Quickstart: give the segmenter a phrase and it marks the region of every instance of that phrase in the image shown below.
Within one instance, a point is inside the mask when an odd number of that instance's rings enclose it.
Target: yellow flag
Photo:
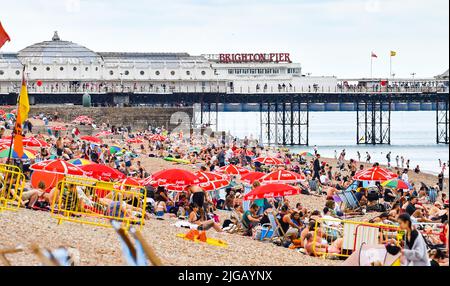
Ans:
[[[395,51],[391,51],[390,53],[391,57],[395,57],[397,54],[397,52]]]
[[[20,124],[24,124],[23,123],[28,117],[28,115],[30,108],[28,95],[27,88],[25,80],[23,80],[19,98],[17,118],[19,122],[20,119]]]
[[[24,122],[28,117],[29,109],[30,111],[29,101],[26,83],[23,77],[21,90],[20,92],[18,106],[16,123],[13,131],[14,137],[14,150],[17,154],[19,158],[22,158],[24,154],[23,147],[23,139],[22,132],[23,134],[22,126]]]

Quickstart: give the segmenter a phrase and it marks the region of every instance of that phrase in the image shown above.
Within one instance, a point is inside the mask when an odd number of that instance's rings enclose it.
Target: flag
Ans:
[[[397,54],[397,52],[395,51],[391,51],[390,54],[391,57],[395,57]]]
[[[373,51],[371,54],[372,59],[373,58],[378,58],[378,57]]]
[[[30,109],[27,88],[26,83],[24,75],[23,75],[21,91],[20,90],[19,99],[17,113],[16,123],[14,129],[14,150],[20,158],[24,155],[23,146],[23,139],[22,132],[23,134],[22,127],[24,122],[28,117],[28,113]]]
[[[0,48],[8,41],[10,41],[10,37],[9,36],[4,29],[0,21]]]

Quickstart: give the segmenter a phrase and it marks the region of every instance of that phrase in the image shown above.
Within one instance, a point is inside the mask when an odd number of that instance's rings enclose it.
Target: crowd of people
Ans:
[[[162,220],[169,218],[176,219],[186,227],[202,231],[212,230],[248,236],[258,240],[270,240],[278,245],[297,250],[307,255],[319,256],[323,253],[338,255],[343,253],[342,220],[353,219],[368,223],[381,223],[400,227],[407,235],[402,247],[405,264],[427,265],[434,261],[441,265],[448,263],[448,202],[442,181],[430,186],[409,180],[409,166],[397,161],[397,166],[389,166],[408,187],[404,188],[386,187],[379,182],[368,185],[353,179],[356,173],[367,168],[360,158],[347,160],[344,149],[337,158],[336,164],[332,164],[321,158],[316,146],[313,154],[293,154],[289,150],[270,148],[248,139],[241,140],[232,137],[211,138],[200,135],[185,136],[181,133],[170,133],[163,128],[150,127],[146,130],[139,131],[111,126],[107,123],[91,126],[99,132],[109,132],[108,143],[94,144],[81,140],[78,126],[65,123],[68,128],[65,132],[51,129],[48,121],[60,121],[58,114],[48,115],[42,114],[34,117],[46,126],[47,134],[33,133],[33,127],[26,126],[24,135],[46,141],[50,147],[40,148],[33,159],[15,159],[15,164],[21,167],[27,179],[23,197],[23,207],[47,211],[55,196],[61,195],[58,186],[47,186],[41,182],[35,188],[31,184],[32,171],[30,167],[33,163],[58,158],[65,160],[80,158],[111,167],[128,177],[143,180],[153,175],[141,161],[146,157],[174,159],[194,167],[197,171],[218,174],[224,166],[236,165],[250,172],[256,171],[267,174],[281,170],[303,175],[305,179],[294,182],[303,195],[312,197],[320,201],[320,206],[308,206],[292,197],[269,197],[248,201],[243,197],[249,192],[261,186],[261,181],[243,182],[240,174],[223,174],[229,181],[228,186],[212,191],[204,191],[198,184],[187,185],[181,190],[174,191],[166,186],[145,185],[147,192],[147,205],[144,211],[132,200],[124,206],[124,213],[135,213],[144,212],[147,219],[152,217]],[[111,204],[111,198],[105,198],[101,201],[93,201],[87,192],[77,190],[83,209],[88,210],[94,204],[101,204],[106,210]],[[336,199],[338,193],[349,190],[356,200],[358,207],[352,207]],[[261,157],[272,157],[280,160],[282,164],[266,165],[253,160]],[[111,145],[122,147],[120,154],[111,152]],[[161,140],[148,140],[154,134],[161,135]],[[366,162],[376,167],[380,166],[366,158]],[[430,259],[422,253],[430,249]],[[132,141],[133,138],[142,138],[142,141]],[[0,136],[7,136],[3,131]]]

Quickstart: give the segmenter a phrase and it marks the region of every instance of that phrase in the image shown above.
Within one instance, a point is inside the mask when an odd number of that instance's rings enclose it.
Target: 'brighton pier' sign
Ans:
[[[249,54],[243,53],[238,54],[219,54],[219,63],[247,63],[251,62],[258,63],[291,63],[290,54],[288,53],[269,53],[267,54],[263,53]]]

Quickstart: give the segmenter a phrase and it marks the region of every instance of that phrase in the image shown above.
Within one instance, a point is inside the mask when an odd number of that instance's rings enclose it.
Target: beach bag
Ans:
[[[257,240],[261,240],[262,232],[262,226],[260,225],[255,226],[252,230],[252,239]]]

